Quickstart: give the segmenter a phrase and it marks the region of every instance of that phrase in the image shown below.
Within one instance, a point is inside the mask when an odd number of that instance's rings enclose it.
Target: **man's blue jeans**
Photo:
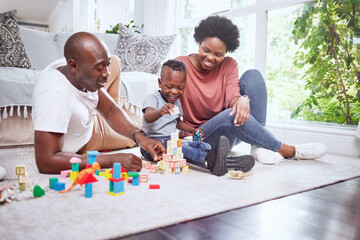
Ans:
[[[182,140],[182,152],[187,162],[203,167],[206,167],[205,162],[205,158],[207,154],[207,152],[211,150],[211,146],[208,143],[200,141],[190,141]],[[167,146],[167,141],[170,140],[170,136],[168,137],[159,137],[155,138],[163,143],[166,148]],[[149,160],[153,160],[149,153],[144,150],[141,147],[141,152],[144,157],[145,158]]]
[[[274,137],[265,127],[267,106],[267,92],[264,79],[258,70],[248,70],[243,74],[239,80],[240,92],[241,95],[247,95],[250,99],[250,116],[247,122],[240,126],[236,127],[233,122],[235,115],[230,116],[231,109],[226,109],[212,118],[199,127],[204,131],[205,135],[204,142],[210,143],[211,147],[215,147],[221,135],[226,136],[229,140],[232,147],[242,141],[254,145],[268,149],[277,152],[280,148],[281,142]]]

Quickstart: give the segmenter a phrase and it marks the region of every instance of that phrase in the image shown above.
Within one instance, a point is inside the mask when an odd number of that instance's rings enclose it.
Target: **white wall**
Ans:
[[[104,33],[105,31],[110,29],[110,25],[113,26],[118,23],[127,24],[134,18],[133,11],[133,0],[100,0],[102,1],[97,1],[96,6],[97,9],[96,18],[100,20],[98,27],[98,22],[95,26],[95,31]]]
[[[73,23],[73,1],[75,0],[68,0],[61,3],[53,16],[52,15],[49,22],[49,26],[50,32],[72,32],[74,28]]]

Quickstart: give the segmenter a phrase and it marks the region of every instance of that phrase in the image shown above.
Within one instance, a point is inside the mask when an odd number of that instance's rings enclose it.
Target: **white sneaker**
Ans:
[[[251,148],[250,155],[251,155],[260,163],[265,164],[272,165],[276,164],[276,160],[277,158],[275,154],[276,153],[272,151],[267,149],[255,146],[251,146]]]
[[[326,147],[324,144],[318,143],[309,143],[307,144],[303,144],[295,145],[295,154],[293,158],[297,159],[310,160],[316,159],[322,157],[326,152]]]

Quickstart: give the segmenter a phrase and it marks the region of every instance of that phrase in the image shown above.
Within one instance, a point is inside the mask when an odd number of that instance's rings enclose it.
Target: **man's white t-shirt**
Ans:
[[[32,100],[33,108],[32,114],[34,129],[38,131],[42,131],[58,133],[64,133],[64,143],[62,151],[75,153],[89,141],[91,137],[94,123],[92,115],[94,110],[98,104],[98,92],[83,92],[74,87],[66,77],[61,72],[57,70],[58,67],[66,65],[66,60],[63,58],[52,63],[43,70],[40,74],[39,79],[35,87]]]

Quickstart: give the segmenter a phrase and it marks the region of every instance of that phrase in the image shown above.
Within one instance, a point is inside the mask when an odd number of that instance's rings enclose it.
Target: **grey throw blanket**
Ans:
[[[13,116],[15,111],[17,112],[17,116],[27,118],[28,116],[28,107],[31,107],[33,91],[39,75],[40,71],[36,70],[16,68],[1,67],[0,70],[0,122],[1,118],[5,119],[9,116]]]

